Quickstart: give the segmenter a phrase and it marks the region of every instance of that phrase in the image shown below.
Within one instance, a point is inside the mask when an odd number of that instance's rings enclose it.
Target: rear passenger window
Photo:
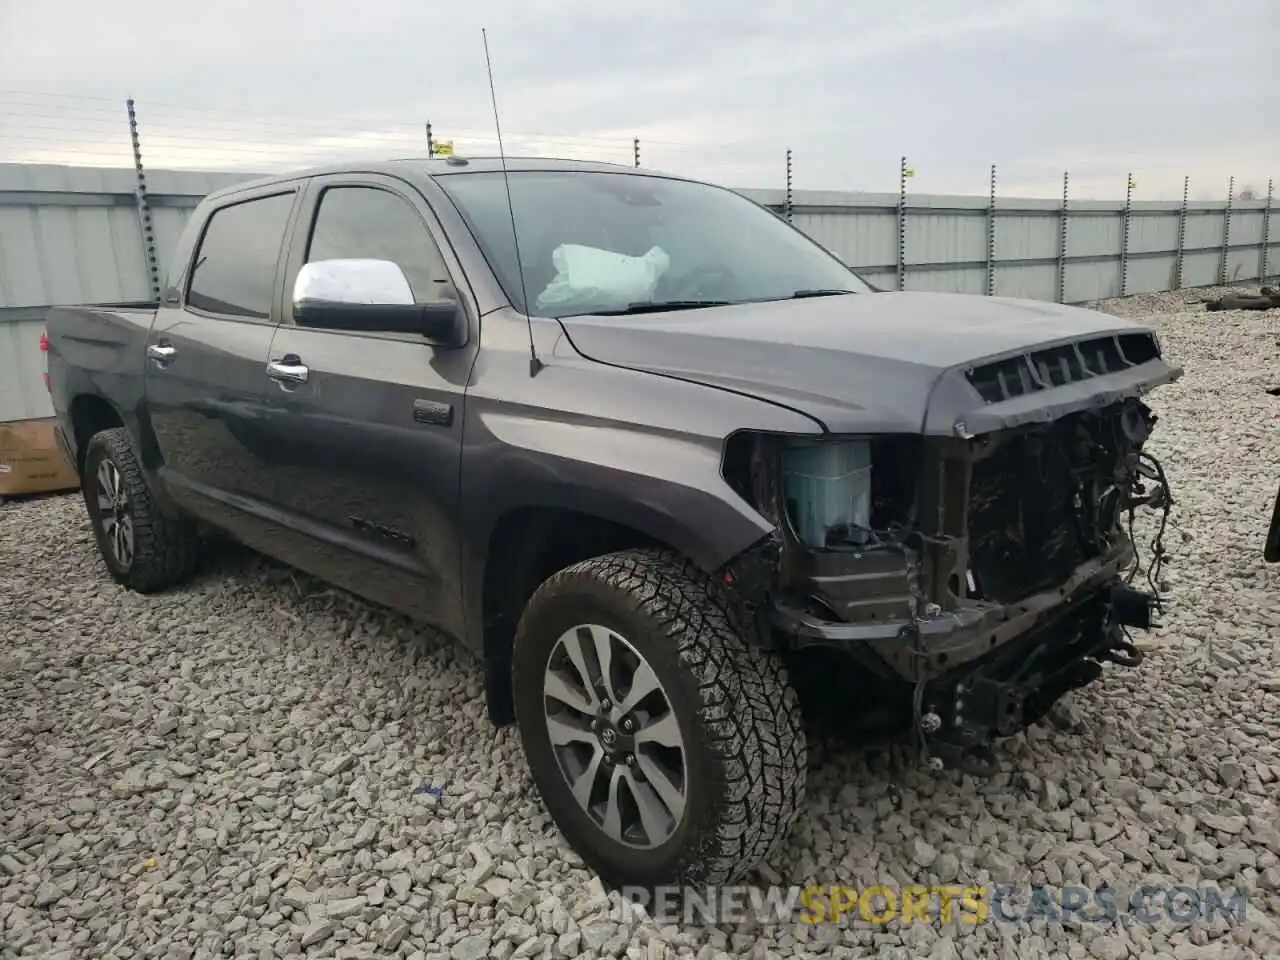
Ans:
[[[323,192],[309,245],[307,261],[353,258],[367,258],[395,262],[404,272],[417,303],[422,303],[454,297],[443,259],[423,219],[409,202],[394,193],[370,187],[330,187]]]
[[[269,319],[274,298],[277,263],[294,197],[291,192],[242,202],[215,211],[208,224],[194,261],[187,297],[188,307],[218,314],[255,319]]]

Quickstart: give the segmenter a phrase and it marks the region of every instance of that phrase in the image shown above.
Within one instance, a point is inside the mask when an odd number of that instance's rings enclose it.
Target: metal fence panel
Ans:
[[[1206,286],[1217,284],[1218,271],[1220,256],[1219,251],[1188,252],[1185,257],[1184,264],[1184,284],[1189,287]]]
[[[1222,210],[1211,210],[1201,208],[1188,210],[1185,245],[1188,251],[1198,248],[1220,248],[1224,229],[1224,214]]]
[[[1158,252],[1152,255],[1133,254],[1129,266],[1126,293],[1130,295],[1166,291],[1171,288],[1177,259],[1172,253]],[[1174,225],[1176,231],[1176,221]]]
[[[1251,280],[1262,275],[1266,201],[1232,201],[1228,228],[1226,201],[1187,203],[1184,224],[1181,203],[1132,201],[1127,207],[1119,202],[1070,200],[1068,220],[1063,221],[1063,199],[999,198],[994,179],[990,196],[945,196],[782,190],[742,190],[745,195],[780,212],[790,211],[792,222],[880,288],[980,294],[1071,302],[1172,289],[1176,286],[1180,227],[1183,287],[1213,285],[1224,270],[1228,280]],[[47,415],[48,399],[39,376],[38,336],[44,308],[55,304],[138,300],[150,297],[150,275],[139,216],[135,170],[0,163],[0,421]],[[146,194],[162,279],[168,272],[170,254],[192,209],[206,193],[258,175],[253,173],[147,170]],[[1280,232],[1273,225],[1265,256],[1273,271],[1280,260]]]
[[[979,266],[966,267],[962,266],[945,269],[924,269],[908,272],[906,279],[906,290],[930,292],[981,294],[985,291],[986,274],[985,267]]]
[[[1066,277],[1064,299],[1069,303],[1119,296],[1121,285],[1121,270],[1118,255],[1092,260],[1079,260],[1069,263]]]
[[[883,267],[895,263],[896,217],[892,210],[873,208],[838,208],[825,211],[817,207],[793,210],[793,221],[795,226],[809,235],[850,266]]]
[[[1037,260],[1057,260],[1059,240],[1059,218],[1057,213],[1046,214],[1040,211],[1019,212],[1016,208],[1012,210],[1002,210],[998,217],[995,239],[996,261]],[[1004,290],[1001,286],[997,285],[997,290]],[[1009,206],[1013,207],[1014,203],[1009,201]]]
[[[1026,264],[1008,263],[997,266],[995,273],[996,296],[1026,299],[1054,299],[1054,292],[1056,288],[1057,270],[1056,262],[1032,262]]]
[[[1169,253],[1176,249],[1178,230],[1178,212],[1160,211],[1144,215],[1138,212],[1132,219],[1129,247],[1130,254],[1141,254],[1150,252]]]

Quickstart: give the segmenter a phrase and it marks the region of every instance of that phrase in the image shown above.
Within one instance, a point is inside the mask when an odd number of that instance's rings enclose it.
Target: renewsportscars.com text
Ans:
[[[880,925],[891,923],[1018,923],[1036,919],[1110,923],[1122,916],[1150,925],[1166,919],[1181,924],[1219,916],[1238,923],[1245,922],[1247,899],[1243,892],[1207,887],[1150,884],[1128,889],[1075,886],[951,885],[903,885],[873,885],[860,888],[846,885],[822,885],[760,888],[747,886],[624,888],[619,891],[626,902],[642,907],[647,915],[659,923],[707,924],[734,923],[782,924],[861,923]]]

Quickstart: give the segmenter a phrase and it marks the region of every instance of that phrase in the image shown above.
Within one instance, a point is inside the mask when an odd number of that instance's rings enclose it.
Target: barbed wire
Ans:
[[[338,160],[428,156],[428,117],[410,119],[382,116],[269,115],[181,104],[140,101],[136,103],[141,151],[147,167],[272,171]],[[105,97],[0,89],[0,162],[132,166],[132,149],[124,102]],[[744,181],[769,179],[780,184],[779,159],[744,153],[742,145],[692,142],[642,137],[645,165]],[[636,140],[630,136],[606,136],[593,133],[515,130],[504,137],[508,155],[546,155],[631,165],[635,158]],[[499,145],[493,131],[438,122],[432,124],[433,143],[450,145],[459,155],[497,155]]]
[[[428,156],[428,122],[434,143],[450,145],[460,155],[497,156],[497,136],[482,122],[452,123],[450,118],[396,116],[371,111],[368,115],[252,112],[226,107],[147,100],[135,101],[142,155],[146,168],[270,173],[333,162]],[[746,188],[808,187],[805,161],[795,162],[789,183],[785,144],[762,149],[759,138],[734,142],[696,141],[610,132],[512,130],[503,137],[508,156],[548,156],[632,165],[638,140],[642,165]],[[133,154],[125,100],[114,97],[0,88],[0,162],[132,168]],[[1042,164],[1001,165],[1002,196],[1054,198],[1063,174]],[[823,187],[898,193],[893,158],[881,157],[873,166],[863,158],[840,158],[851,169],[837,173],[843,184],[824,183]],[[1125,181],[1099,169],[1095,161],[1071,172],[1072,199],[1117,199],[1125,193]],[[1144,199],[1174,200],[1182,193],[1182,174],[1163,171],[1142,194]],[[911,193],[983,193],[980,167],[970,187],[950,191],[926,176],[910,182]],[[1226,199],[1226,184],[1193,177],[1192,200]],[[1265,176],[1256,184],[1239,177],[1236,182],[1260,199]],[[829,156],[820,159],[829,179],[835,164]]]

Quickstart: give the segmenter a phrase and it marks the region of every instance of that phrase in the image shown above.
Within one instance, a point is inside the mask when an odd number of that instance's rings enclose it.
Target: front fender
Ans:
[[[560,508],[589,514],[636,529],[672,547],[706,570],[714,570],[768,533],[773,526],[739,497],[721,476],[721,445],[703,439],[611,425],[557,422],[498,414],[485,418],[485,426],[497,443],[485,462],[464,464],[464,500],[468,530],[490,532],[506,512],[529,506]]]
[[[807,416],[751,397],[674,379],[615,368],[548,351],[550,362],[534,378],[527,375],[528,356],[501,351],[480,363],[466,402],[459,504],[468,645],[483,647],[483,585],[491,536],[504,515],[523,508],[558,508],[587,514],[631,528],[676,550],[710,573],[767,535],[774,527],[730,487],[721,473],[724,439],[741,429],[798,434],[821,434],[821,426]]]

